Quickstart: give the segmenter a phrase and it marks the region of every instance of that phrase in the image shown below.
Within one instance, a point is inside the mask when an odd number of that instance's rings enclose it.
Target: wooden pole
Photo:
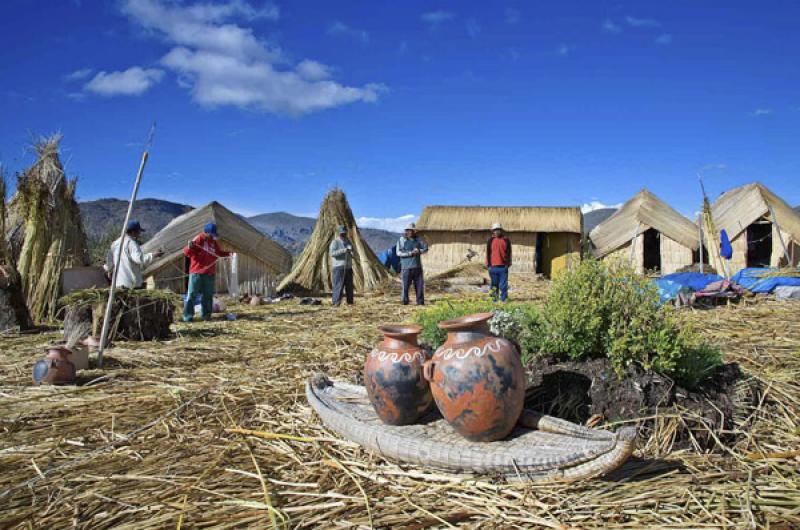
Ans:
[[[108,337],[108,333],[113,305],[116,283],[127,232],[127,227],[138,192],[140,185],[144,169],[149,156],[148,150],[155,130],[155,124],[153,124],[148,141],[143,152],[139,167],[126,213],[123,223],[121,233],[120,242],[115,259],[108,299],[105,310],[98,354],[98,367],[102,367],[103,359],[103,355]]]
[[[704,261],[703,250],[704,241],[703,240],[702,215],[698,215],[698,224],[699,246],[699,270],[702,274],[704,272],[703,261]]]

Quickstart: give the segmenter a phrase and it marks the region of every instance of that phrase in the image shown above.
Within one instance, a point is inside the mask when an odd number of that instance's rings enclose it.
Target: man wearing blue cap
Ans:
[[[201,315],[204,320],[210,320],[213,308],[213,299],[215,284],[216,261],[220,258],[227,257],[231,253],[221,250],[217,240],[217,229],[216,224],[210,222],[205,225],[203,232],[188,242],[187,246],[183,251],[184,255],[190,259],[190,273],[186,300],[184,305],[183,322],[192,322],[194,315],[194,303],[197,295],[201,294]]]
[[[126,235],[115,286],[126,288],[140,288],[144,287],[143,276],[143,271],[154,259],[162,256],[163,252],[159,250],[154,253],[143,253],[140,244],[140,240],[143,230],[139,222],[135,220],[130,220],[126,228]],[[114,267],[122,239],[118,239],[113,242],[107,255],[104,268],[109,279],[113,276]]]

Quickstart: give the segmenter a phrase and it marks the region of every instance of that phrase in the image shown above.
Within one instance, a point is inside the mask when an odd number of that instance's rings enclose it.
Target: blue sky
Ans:
[[[800,3],[793,1],[554,2],[320,1],[267,2],[239,0],[208,2],[165,0],[3,0],[0,34],[0,161],[12,175],[32,161],[25,149],[33,136],[61,131],[68,173],[80,177],[79,198],[127,197],[150,122],[159,123],[141,194],[200,205],[214,198],[245,214],[279,210],[313,214],[326,190],[337,184],[346,191],[356,215],[374,218],[370,224],[419,213],[426,204],[545,205],[617,204],[645,186],[687,215],[699,208],[696,172],[703,171],[710,195],[759,179],[793,205],[800,204],[800,30]]]

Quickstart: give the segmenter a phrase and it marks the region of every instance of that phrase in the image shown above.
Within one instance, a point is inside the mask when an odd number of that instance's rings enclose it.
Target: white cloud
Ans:
[[[340,21],[334,21],[328,28],[327,33],[330,35],[350,37],[363,44],[367,44],[369,41],[369,34],[366,30],[362,30],[350,27],[350,26]]]
[[[465,23],[466,31],[470,38],[475,39],[479,34],[481,30],[480,26],[474,18],[469,18]]]
[[[563,43],[559,45],[555,51],[556,54],[560,56],[564,57],[568,55],[573,51],[575,50],[575,47]]]
[[[508,6],[505,10],[505,19],[506,23],[511,24],[515,24],[519,22],[521,18],[521,14],[519,10]]]
[[[438,28],[441,24],[447,21],[451,20],[455,18],[455,14],[453,12],[442,10],[438,10],[436,11],[428,12],[421,14],[421,20],[425,23],[429,25],[430,29],[434,29]]]
[[[585,214],[596,210],[609,208],[613,209],[617,209],[621,207],[623,203],[611,204],[606,204],[601,202],[597,200],[592,200],[591,202],[585,203],[581,206],[581,212]]]
[[[606,19],[603,21],[602,28],[604,32],[616,34],[621,32],[622,30],[621,26],[617,24],[610,19]]]
[[[660,27],[661,24],[658,20],[646,18],[639,18],[632,16],[626,16],[625,19],[628,24],[633,27]]]
[[[90,68],[82,68],[74,71],[64,76],[64,80],[68,82],[79,81],[87,78],[93,74],[94,70]]]
[[[416,222],[418,216],[411,214],[408,214],[397,217],[391,218],[362,217],[358,217],[356,220],[357,225],[361,228],[374,228],[391,231],[392,232],[402,232],[407,224],[411,222]]]
[[[84,90],[104,96],[114,96],[121,95],[130,96],[141,95],[152,86],[157,83],[163,78],[164,72],[158,69],[145,69],[135,66],[123,71],[110,72],[100,71],[84,86]]]
[[[757,108],[752,114],[755,116],[763,116],[770,115],[773,113],[772,109],[764,108]]]
[[[656,44],[665,45],[671,44],[673,39],[671,34],[665,33],[660,35],[654,41]]]
[[[701,167],[700,170],[702,172],[712,170],[724,170],[728,168],[727,164],[721,163],[714,163],[710,164],[707,164]]]
[[[164,0],[123,0],[123,12],[146,29],[161,37],[173,47],[161,60],[161,64],[177,73],[179,85],[189,89],[194,101],[204,106],[212,107],[229,105],[279,114],[299,115],[356,102],[374,102],[385,88],[382,84],[372,83],[359,87],[347,86],[330,79],[331,69],[325,65],[307,58],[292,68],[280,49],[270,46],[256,36],[251,28],[236,23],[231,19],[276,19],[279,15],[277,8],[270,4],[260,9],[255,9],[242,0],[234,0],[213,4],[202,3],[191,5]]]

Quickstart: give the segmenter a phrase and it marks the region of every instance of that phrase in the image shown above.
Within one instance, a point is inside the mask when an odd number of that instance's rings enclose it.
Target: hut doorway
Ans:
[[[653,270],[657,271],[661,271],[661,253],[660,234],[657,230],[650,228],[643,233],[643,266],[645,271]]]
[[[762,217],[758,220],[747,227],[746,231],[747,243],[747,267],[769,267],[771,263],[771,257],[773,244],[772,237],[772,223]]]
[[[544,236],[546,235],[540,232],[536,234],[536,237],[534,259],[534,271],[539,274],[543,274],[543,260]]]
[[[184,274],[183,283],[184,293],[188,293],[190,262],[190,258],[185,256],[184,257],[183,262],[184,268],[183,266]]]

